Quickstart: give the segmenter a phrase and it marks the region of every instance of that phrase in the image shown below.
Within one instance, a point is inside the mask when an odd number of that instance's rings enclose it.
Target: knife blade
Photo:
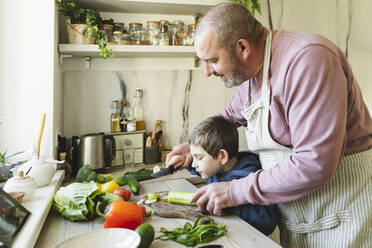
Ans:
[[[174,170],[174,168],[175,167],[171,166],[169,167],[168,167],[164,169],[162,169],[158,172],[154,173],[150,175],[151,177],[156,178],[164,176],[171,174],[173,174]]]

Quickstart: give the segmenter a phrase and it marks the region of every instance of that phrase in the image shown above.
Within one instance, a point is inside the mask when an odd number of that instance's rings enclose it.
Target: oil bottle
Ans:
[[[145,129],[144,122],[144,112],[143,101],[143,97],[142,99],[143,94],[141,89],[137,88],[135,94],[134,99],[135,97],[134,111],[134,115],[136,123],[136,130],[143,130]]]
[[[110,122],[110,129],[111,133],[119,132],[121,131],[120,126],[120,120],[119,105],[119,101],[115,99],[115,100],[112,101],[112,105],[111,106],[112,110]]]

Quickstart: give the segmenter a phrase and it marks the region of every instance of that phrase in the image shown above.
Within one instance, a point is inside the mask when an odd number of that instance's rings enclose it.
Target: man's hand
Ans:
[[[166,167],[172,166],[176,169],[183,169],[189,165],[192,161],[192,157],[190,153],[190,148],[188,143],[185,143],[174,146],[172,151],[167,155],[166,162]]]
[[[190,201],[190,202],[197,201],[197,204],[202,212],[207,212],[212,213],[219,216],[223,215],[222,209],[227,207],[231,207],[232,205],[230,197],[230,189],[231,181],[227,182],[222,182],[214,183],[204,186],[197,190]]]

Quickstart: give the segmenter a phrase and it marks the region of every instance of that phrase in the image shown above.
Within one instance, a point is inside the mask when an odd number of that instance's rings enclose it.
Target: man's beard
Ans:
[[[247,79],[244,73],[240,70],[239,65],[239,58],[234,54],[232,54],[233,72],[232,70],[231,76],[224,75],[226,78],[226,80],[223,80],[226,87],[229,88],[235,87],[238,86],[247,80]],[[217,76],[221,76],[219,73]]]

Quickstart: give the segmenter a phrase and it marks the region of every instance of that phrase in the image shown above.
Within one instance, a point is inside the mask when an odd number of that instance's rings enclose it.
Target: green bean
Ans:
[[[160,228],[161,235],[154,239],[159,239],[164,241],[171,240],[189,247],[197,245],[199,243],[207,243],[225,235],[227,232],[226,226],[224,224],[216,226],[211,218],[208,224],[201,224],[203,219],[205,216],[200,217],[192,224],[188,222],[181,228],[176,228],[170,231],[163,227]]]

